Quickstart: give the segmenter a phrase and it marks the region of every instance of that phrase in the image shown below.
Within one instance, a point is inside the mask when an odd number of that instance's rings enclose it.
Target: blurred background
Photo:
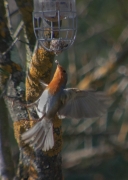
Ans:
[[[77,121],[75,120],[63,120],[63,163],[64,175],[66,180],[120,180],[124,180],[128,179],[128,145],[127,141],[128,137],[127,135],[128,129],[128,74],[128,36],[128,2],[124,0],[85,0],[77,0],[78,29],[75,42],[71,48],[57,57],[62,65],[68,70],[68,87],[77,87],[81,89],[93,89],[105,92],[112,97],[112,102],[107,114],[105,116],[98,119],[89,119]]]
[[[127,85],[128,79],[128,15],[128,1],[124,0],[77,0],[78,29],[75,42],[70,49],[63,52],[59,55],[55,57],[67,71],[68,75],[68,80],[67,87],[76,87],[80,89],[92,89],[100,91],[103,91],[111,97],[112,101],[107,114],[100,118],[92,119],[82,119],[79,121],[68,119],[63,120],[62,128],[63,132],[63,149],[62,153],[63,161],[63,171],[65,180],[128,180],[128,145],[127,141],[128,137],[127,135],[128,129],[128,89]],[[17,62],[17,58],[22,67],[24,67],[26,62],[23,60],[27,57],[30,62],[31,53],[25,53],[26,49],[22,46],[28,46],[22,43],[18,45],[22,51],[18,52],[15,46],[12,48],[11,53],[12,59]],[[18,149],[14,139],[12,123],[10,119],[10,140],[12,145],[11,149],[14,158],[18,160]],[[16,23],[20,21],[21,16],[18,12],[12,22],[14,27],[18,28]],[[9,0],[10,4],[10,11],[14,12],[15,8],[15,1]],[[31,47],[35,45],[32,43]]]

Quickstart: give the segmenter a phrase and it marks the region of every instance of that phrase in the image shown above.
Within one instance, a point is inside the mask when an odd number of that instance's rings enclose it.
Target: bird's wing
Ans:
[[[90,90],[87,91],[75,89],[65,89],[64,91],[64,95],[62,96],[62,100],[63,106],[59,109],[58,114],[59,117],[61,118],[65,118],[65,117],[77,119],[85,118],[89,118],[98,117],[105,113],[106,113],[107,109],[107,103],[108,98],[105,94],[101,92],[97,92]]]
[[[40,97],[38,101],[37,112],[37,113],[40,119],[46,112],[48,107],[47,106],[47,102],[49,97],[49,93],[48,89],[45,89]]]

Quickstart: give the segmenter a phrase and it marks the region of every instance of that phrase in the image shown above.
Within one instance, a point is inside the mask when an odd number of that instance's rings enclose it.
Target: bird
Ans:
[[[38,99],[36,110],[39,117],[39,121],[31,128],[25,132],[21,135],[21,138],[24,142],[29,144],[37,150],[43,149],[41,150],[46,151],[47,151],[53,148],[54,146],[53,125],[53,119],[57,113],[58,117],[62,119],[67,118],[75,119],[79,120],[83,118],[85,119],[90,118],[94,118],[99,117],[106,113],[107,111],[107,97],[104,92],[98,92],[94,90],[80,90],[76,88],[66,88],[67,78],[67,73],[65,69],[60,65],[58,61],[56,61],[57,65],[57,67],[53,77],[51,81],[48,85],[42,82],[42,83],[45,88],[44,90]]]

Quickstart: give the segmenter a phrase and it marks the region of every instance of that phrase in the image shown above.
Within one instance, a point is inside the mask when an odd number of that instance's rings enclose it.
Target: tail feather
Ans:
[[[46,139],[44,143],[44,146],[43,150],[46,151],[49,149],[47,148],[51,149],[54,145],[53,131],[53,130],[52,126],[51,126],[48,133],[46,137]],[[51,138],[50,139],[50,137],[51,137]]]
[[[44,119],[39,122],[33,127],[23,134],[22,134],[21,138],[26,142],[24,143],[30,143],[31,146],[34,146],[35,150],[41,149],[45,151],[49,150],[49,149],[53,148],[54,144],[53,130],[53,126],[51,121],[49,121],[44,118]]]
[[[46,133],[42,139],[40,139],[40,140],[35,148],[35,150],[42,149],[42,150],[47,151],[43,149],[48,149],[45,147],[43,147],[47,145],[45,144],[44,144],[47,139],[46,138]],[[48,151],[50,148],[49,146]]]
[[[44,135],[44,130],[41,134],[40,132],[41,131],[39,131],[35,138],[33,142],[31,142],[31,146],[34,146],[36,141],[36,144],[39,144],[42,139],[44,139],[45,133]]]
[[[48,131],[44,134],[43,138],[40,138],[38,142],[36,148],[35,146],[35,150],[39,149],[43,149],[41,150],[46,151],[52,148],[54,145],[53,131],[52,122],[49,126],[49,131]]]
[[[23,140],[27,141],[25,140],[33,138],[34,134],[36,137],[36,134],[40,131],[41,125],[40,127],[38,123],[29,130],[22,134],[22,140]]]
[[[32,129],[31,129],[25,132],[22,137],[22,140],[24,140],[26,144],[29,143],[33,144],[31,143],[36,142],[35,139],[38,135],[39,132],[40,134],[41,128],[40,126],[37,130],[37,131],[34,132],[32,127]],[[33,132],[33,134],[30,135],[32,136],[29,136],[28,138],[27,133],[29,133],[30,130],[31,130],[31,134]],[[25,137],[25,135],[26,135],[26,136]]]

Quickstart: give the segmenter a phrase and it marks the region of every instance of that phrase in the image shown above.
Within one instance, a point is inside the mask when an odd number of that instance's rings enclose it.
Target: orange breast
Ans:
[[[63,80],[62,82],[60,78],[60,80],[56,79],[55,79],[53,80],[52,80],[50,84],[49,84],[47,88],[49,88],[49,92],[52,94],[53,94],[57,93],[60,89],[63,83]]]
[[[63,68],[62,67],[58,65],[52,80],[48,86],[47,88],[48,88],[50,93],[53,94],[57,93],[60,89],[62,86],[63,85],[65,85],[66,80],[65,82],[66,77],[63,71]]]

